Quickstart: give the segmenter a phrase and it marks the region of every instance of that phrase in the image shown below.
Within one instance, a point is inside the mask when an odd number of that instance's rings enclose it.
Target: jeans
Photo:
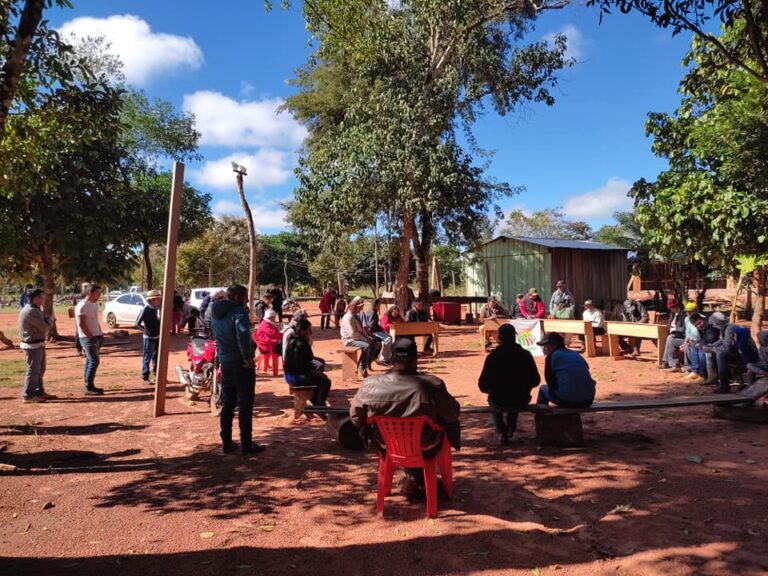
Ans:
[[[232,445],[232,429],[235,407],[238,407],[238,421],[240,433],[241,449],[248,450],[252,444],[252,425],[255,390],[255,367],[247,368],[240,365],[233,365],[229,366],[221,365],[221,380],[222,409],[220,415],[220,436],[225,447]]]
[[[381,351],[379,357],[380,361],[387,363],[391,362],[393,341],[390,335],[384,332],[375,332],[374,335],[377,339],[381,341]]]
[[[143,380],[150,380],[150,363],[153,371],[156,372],[157,367],[159,340],[160,339],[144,337],[143,340],[142,375]]]
[[[506,438],[513,434],[516,429],[518,415],[518,411],[509,411],[512,407],[499,404],[493,398],[489,396],[488,401],[490,407],[494,409],[492,412],[492,417],[496,431]],[[530,401],[530,395],[527,402],[518,407],[523,409]]]
[[[363,349],[358,363],[358,369],[364,369],[370,366],[373,358],[375,358],[378,353],[381,343],[377,338],[369,342],[361,340],[354,340],[347,343],[346,345]]]
[[[290,386],[316,386],[315,392],[311,399],[312,406],[325,406],[326,402],[331,386],[331,380],[324,374],[317,370],[312,370],[306,374],[294,375],[286,374],[285,378]]]
[[[28,399],[34,396],[42,396],[45,392],[43,382],[43,378],[46,368],[46,351],[44,345],[39,348],[33,349],[24,349],[27,364],[27,368],[23,388],[23,398]]]
[[[329,312],[322,312],[321,314],[320,327],[322,329],[330,328],[331,318],[331,313]]]
[[[679,361],[676,355],[676,352],[685,341],[684,338],[673,336],[669,336],[666,341],[664,354],[663,355],[663,360],[669,367],[673,368],[678,367]]]
[[[686,349],[686,355],[691,371],[696,373],[704,378],[708,378],[707,367],[707,360],[705,352],[693,346],[688,346]]]
[[[103,340],[103,336],[99,335],[91,338],[81,337],[80,341],[86,356],[84,375],[85,385],[86,389],[93,389],[96,372],[100,362],[100,350]]]

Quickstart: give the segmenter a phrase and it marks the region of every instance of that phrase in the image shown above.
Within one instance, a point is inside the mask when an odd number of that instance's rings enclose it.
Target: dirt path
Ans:
[[[523,415],[511,447],[496,447],[486,415],[463,418],[465,447],[454,456],[455,499],[441,504],[439,519],[425,522],[423,504],[410,503],[396,493],[387,499],[384,520],[375,518],[376,463],[374,454],[349,452],[336,445],[321,423],[292,421],[288,391],[281,378],[258,378],[254,430],[257,440],[269,444],[268,452],[252,459],[220,455],[217,424],[204,403],[188,403],[175,383],[169,392],[166,417],[151,419],[152,389],[140,384],[140,336],[134,332],[126,339],[108,342],[96,382],[107,391],[99,399],[81,396],[83,362],[68,342],[50,346],[46,388],[61,400],[41,405],[22,405],[18,378],[0,378],[0,463],[17,468],[0,472],[0,575],[64,574],[165,575],[273,574],[384,575],[390,574],[751,575],[767,574],[768,500],[768,427],[714,420],[706,407],[656,412],[605,413],[584,418],[587,448],[563,450],[536,446],[531,415]],[[700,394],[706,389],[681,383],[655,370],[648,342],[644,361],[617,362],[602,357],[590,361],[601,399]],[[423,365],[442,378],[464,406],[486,403],[476,384],[483,359],[475,328],[447,326],[441,336],[441,357]],[[341,382],[338,331],[317,332],[315,351],[329,361],[333,403],[344,405],[356,388]],[[1,351],[0,375],[19,369],[20,351]],[[186,336],[174,340],[171,366],[183,362]],[[0,315],[0,331],[15,325],[14,315]]]

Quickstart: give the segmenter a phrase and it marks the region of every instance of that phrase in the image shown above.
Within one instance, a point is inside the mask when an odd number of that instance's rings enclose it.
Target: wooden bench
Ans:
[[[498,342],[498,331],[501,325],[508,323],[509,319],[503,318],[492,318],[484,320],[482,326],[479,328],[481,344],[481,349],[487,352],[486,343],[491,337]]]
[[[542,329],[546,332],[552,332],[564,334],[574,334],[583,335],[585,340],[585,351],[587,357],[593,357],[597,356],[597,350],[596,341],[593,324],[589,321],[562,319],[544,319]]]
[[[351,346],[346,346],[336,352],[342,354],[342,377],[343,381],[357,382],[357,369],[361,354],[362,354],[362,348]]]
[[[317,387],[313,385],[308,386],[289,386],[289,391],[293,394],[294,400],[294,419],[298,420],[304,411],[309,400],[311,399],[315,392]]]
[[[660,324],[651,324],[611,321],[605,323],[609,344],[609,353],[612,359],[619,359],[623,358],[621,349],[619,345],[619,337],[634,337],[639,338],[652,339],[657,341],[657,358],[658,364],[662,363],[665,346],[669,331],[669,326]]]
[[[439,344],[439,332],[440,324],[437,322],[430,321],[426,322],[399,322],[390,324],[389,329],[390,335],[394,341],[399,337],[422,336],[432,336],[433,340],[433,357],[438,356]]]

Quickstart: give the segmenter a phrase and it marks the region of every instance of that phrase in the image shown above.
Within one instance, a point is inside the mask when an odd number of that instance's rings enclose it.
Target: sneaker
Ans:
[[[91,388],[85,388],[84,393],[87,396],[92,396],[103,395],[104,393],[103,389],[95,387]]]
[[[244,456],[258,454],[264,452],[267,446],[256,443],[252,443],[249,447],[241,449],[241,454]]]
[[[152,382],[148,379],[143,379],[142,382],[144,385],[148,385],[151,386],[152,384]]]
[[[28,403],[44,403],[48,400],[42,395],[35,395],[29,397],[23,398],[23,403],[27,404]]]

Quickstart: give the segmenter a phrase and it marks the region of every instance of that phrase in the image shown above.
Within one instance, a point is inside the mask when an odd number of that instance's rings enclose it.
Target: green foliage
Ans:
[[[212,228],[184,243],[179,245],[177,267],[177,279],[180,284],[189,287],[225,285],[247,282],[249,267],[249,243],[246,219],[227,216],[216,222]]]
[[[766,215],[768,211],[768,86],[736,68],[711,66],[718,57],[712,49],[700,41],[695,41],[686,60],[693,66],[681,83],[682,103],[674,115],[650,114],[646,129],[654,139],[653,152],[669,161],[669,170],[660,174],[655,182],[637,181],[631,190],[637,209],[637,218],[649,247],[664,257],[680,257],[687,262],[698,262],[712,267],[732,271],[736,255],[766,253]],[[745,34],[744,26],[735,25],[720,38],[726,43],[734,41],[732,36]]]
[[[283,286],[286,292],[290,292],[290,286],[295,282],[307,283],[312,282],[312,277],[309,272],[306,263],[312,253],[312,249],[305,238],[294,232],[283,232],[273,235],[262,235],[260,239],[261,247],[258,259],[259,265],[257,280],[260,285]],[[288,278],[288,286],[285,281],[286,273]]]
[[[517,237],[548,238],[582,240],[590,240],[593,236],[593,232],[588,223],[581,221],[572,221],[565,218],[564,214],[560,208],[548,208],[527,214],[521,210],[513,210],[509,215],[504,227],[501,231],[502,235]]]

